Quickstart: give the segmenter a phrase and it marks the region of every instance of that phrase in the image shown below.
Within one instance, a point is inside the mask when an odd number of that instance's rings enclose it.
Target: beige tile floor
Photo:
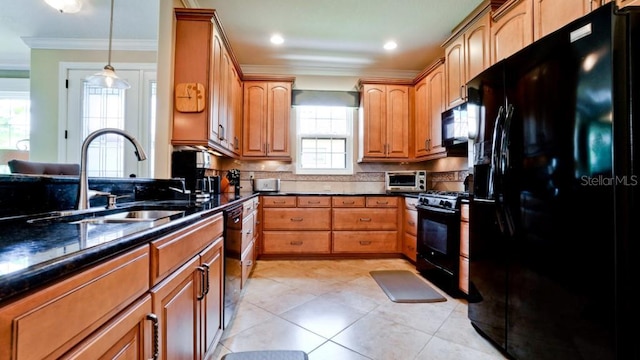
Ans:
[[[262,260],[258,261],[245,289],[235,318],[223,334],[220,343],[210,360],[218,359],[230,352],[258,350],[304,350],[311,360],[426,360],[484,360],[505,358],[472,328],[467,317],[467,304],[465,300],[452,298],[445,293],[446,302],[412,304],[391,302],[369,274],[371,270],[405,269],[415,272],[415,266],[402,259],[368,259],[364,260],[312,260],[290,261]]]

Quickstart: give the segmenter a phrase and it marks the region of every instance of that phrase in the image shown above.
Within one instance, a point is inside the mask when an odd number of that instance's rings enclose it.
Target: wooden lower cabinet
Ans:
[[[14,360],[56,358],[61,357],[117,315],[121,317],[115,322],[128,322],[139,323],[140,319],[136,313],[132,319],[125,309],[149,289],[149,247],[145,245],[31,294],[5,305],[0,308],[0,358]],[[101,348],[118,347],[119,335],[103,329],[109,334]]]
[[[157,269],[172,268],[175,263],[181,264],[176,270],[172,271],[151,289],[153,304],[153,311],[158,317],[160,329],[159,339],[160,359],[202,359],[211,348],[215,348],[215,344],[222,334],[223,257],[223,225],[222,214],[218,214],[185,228],[178,232],[152,242],[152,249],[162,249],[166,251],[155,251],[152,263],[152,274],[164,274]],[[186,260],[182,260],[186,254],[190,255]],[[199,248],[200,252],[193,252]]]
[[[402,252],[406,257],[415,262],[417,255],[417,211],[416,206],[418,202],[418,198],[412,198],[406,197],[404,200],[405,205],[403,217],[403,235]]]
[[[333,198],[332,219],[332,253],[396,253],[400,252],[398,233],[399,215],[397,207],[398,197],[377,196],[349,197],[337,196]]]

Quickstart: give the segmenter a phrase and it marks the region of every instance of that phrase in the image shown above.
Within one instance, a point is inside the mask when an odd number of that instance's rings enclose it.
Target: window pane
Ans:
[[[91,133],[101,128],[113,128],[124,129],[125,97],[124,90],[101,88],[90,86],[84,83],[83,128],[83,139]],[[107,134],[100,136],[91,142],[88,150],[87,175],[95,177],[124,177],[124,140],[120,135]]]
[[[5,98],[0,100],[0,149],[8,149],[15,150],[17,149],[28,150],[28,143],[29,133],[30,115],[29,110],[30,100],[22,98]]]
[[[298,152],[300,160],[297,165],[298,169],[331,170],[340,170],[335,173],[346,173],[343,171],[351,171],[351,164],[346,160],[351,158],[351,150],[347,148],[351,142],[351,115],[354,109],[342,107],[310,106],[296,106],[298,124],[299,148]]]

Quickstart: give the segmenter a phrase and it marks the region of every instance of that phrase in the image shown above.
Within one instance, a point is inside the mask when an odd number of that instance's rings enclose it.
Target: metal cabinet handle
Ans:
[[[412,221],[408,221],[408,223],[411,227],[412,226],[416,225],[416,223]]]
[[[309,200],[308,199],[307,204],[320,204],[320,201],[313,201]]]
[[[342,203],[345,205],[350,205],[356,203],[353,201],[343,201]]]
[[[359,221],[364,222],[371,222],[372,219],[370,218],[360,218]]]
[[[204,295],[206,295],[209,293],[210,287],[210,268],[209,264],[204,264],[201,266],[205,268],[206,276],[206,283]]]
[[[303,241],[292,241],[291,240],[290,245],[293,245],[298,246],[303,244]]]
[[[201,280],[200,289],[200,293],[197,297],[197,300],[200,301],[204,299],[206,290],[206,270],[204,267],[200,266],[196,269],[200,272]]]
[[[292,221],[299,222],[303,221],[303,218],[301,217],[296,217],[289,219]]]
[[[371,245],[372,242],[370,241],[359,241],[360,245]]]
[[[388,203],[388,201],[377,201],[375,202],[379,205],[387,205]]]
[[[150,313],[146,315],[146,319],[150,321],[152,321],[153,331],[153,359],[156,360],[159,358],[159,323],[157,315],[153,314],[154,313]]]
[[[272,200],[273,204],[284,204],[287,202],[283,200],[273,200],[273,202]]]

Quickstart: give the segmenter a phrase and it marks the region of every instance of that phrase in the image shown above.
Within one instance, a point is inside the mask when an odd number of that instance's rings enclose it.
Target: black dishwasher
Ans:
[[[228,208],[224,210],[225,221],[224,240],[224,252],[225,256],[224,269],[224,300],[223,323],[223,329],[226,329],[235,314],[241,293],[241,268],[239,243],[241,245],[242,233],[242,218],[243,210],[242,203]]]

